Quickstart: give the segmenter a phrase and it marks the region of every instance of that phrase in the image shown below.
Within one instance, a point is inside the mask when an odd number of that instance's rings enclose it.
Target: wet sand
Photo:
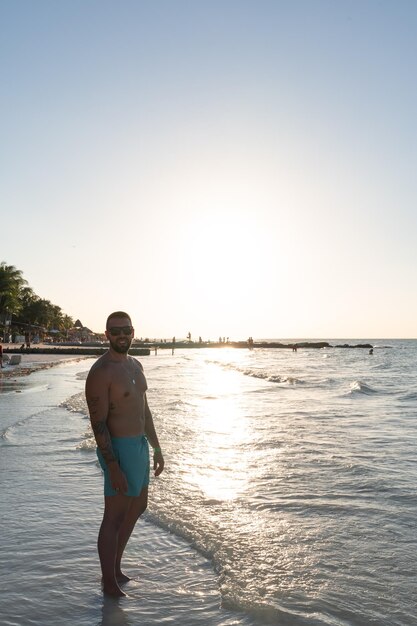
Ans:
[[[16,365],[10,365],[3,359],[3,366],[0,370],[0,380],[5,381],[9,381],[23,376],[27,376],[36,371],[52,367],[66,361],[80,361],[92,357],[81,355],[49,354],[45,355],[41,354],[27,354],[23,353],[20,364]]]

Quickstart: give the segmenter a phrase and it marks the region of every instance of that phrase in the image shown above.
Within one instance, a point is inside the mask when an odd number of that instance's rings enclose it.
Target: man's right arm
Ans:
[[[128,487],[126,479],[118,464],[112,447],[110,434],[107,425],[107,418],[109,409],[108,390],[108,386],[105,376],[101,370],[97,369],[90,372],[87,378],[86,385],[86,398],[90,416],[90,421],[97,445],[109,470],[112,485],[115,490],[124,493]]]

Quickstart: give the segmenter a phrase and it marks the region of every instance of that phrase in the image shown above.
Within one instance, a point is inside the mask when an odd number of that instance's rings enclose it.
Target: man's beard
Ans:
[[[124,345],[120,345],[119,346],[117,338],[116,340],[109,339],[109,342],[112,349],[116,352],[122,354],[126,354],[130,348],[132,340],[133,339],[127,338],[125,335],[126,344]]]

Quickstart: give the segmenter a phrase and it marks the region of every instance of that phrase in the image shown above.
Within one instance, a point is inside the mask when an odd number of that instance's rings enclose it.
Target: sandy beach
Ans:
[[[47,354],[23,353],[21,356],[21,362],[17,365],[9,365],[7,358],[8,354],[3,356],[3,366],[0,370],[0,380],[12,380],[19,377],[27,376],[36,371],[49,368],[63,362],[78,361],[92,357],[83,355]]]

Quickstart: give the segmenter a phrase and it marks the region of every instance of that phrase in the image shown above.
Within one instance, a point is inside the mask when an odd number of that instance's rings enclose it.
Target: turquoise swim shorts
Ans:
[[[147,439],[144,435],[129,437],[111,437],[112,446],[116,459],[128,482],[128,491],[123,495],[134,496],[139,496],[143,488],[149,485],[150,466],[149,447]],[[97,455],[104,474],[104,496],[114,496],[118,493],[112,488],[109,471],[100,450],[97,447]]]

